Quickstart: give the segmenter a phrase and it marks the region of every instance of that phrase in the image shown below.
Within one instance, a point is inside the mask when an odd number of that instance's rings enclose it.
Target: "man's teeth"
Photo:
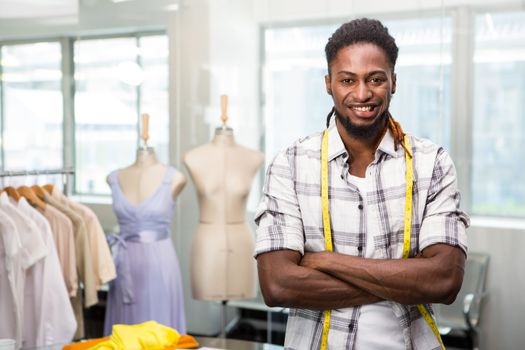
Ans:
[[[358,111],[370,111],[374,108],[371,106],[365,106],[361,107],[355,106],[351,108]]]

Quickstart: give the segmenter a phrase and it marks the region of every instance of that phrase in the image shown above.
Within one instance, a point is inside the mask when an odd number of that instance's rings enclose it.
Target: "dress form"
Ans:
[[[200,212],[199,223],[193,239],[191,251],[191,281],[193,298],[200,300],[222,300],[254,298],[256,294],[257,277],[256,272],[256,264],[253,258],[254,241],[253,234],[245,221],[246,203],[253,179],[264,160],[262,153],[236,144],[232,129],[223,126],[216,129],[215,135],[211,142],[191,150],[185,154],[183,161],[188,170],[196,188]]]
[[[134,204],[139,204],[151,196],[159,186],[163,180],[168,167],[159,161],[153,148],[146,145],[149,138],[148,131],[149,115],[143,114],[143,127],[142,138],[145,146],[137,149],[135,162],[129,166],[119,170],[118,179],[121,188],[124,194],[129,201]],[[186,177],[180,171],[176,171],[173,179],[172,188],[172,198],[175,199],[182,190],[187,182]],[[109,184],[109,177],[107,180]]]

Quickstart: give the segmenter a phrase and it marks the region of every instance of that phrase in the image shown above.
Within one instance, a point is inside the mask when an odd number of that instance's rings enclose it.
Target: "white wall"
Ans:
[[[525,348],[525,334],[523,325],[525,310],[525,273],[521,270],[525,263],[525,256],[522,251],[525,246],[525,229],[500,229],[485,227],[473,227],[468,230],[469,251],[483,252],[490,254],[490,260],[486,287],[488,292],[488,296],[481,315],[481,327],[482,333],[480,341],[481,349],[519,350]]]

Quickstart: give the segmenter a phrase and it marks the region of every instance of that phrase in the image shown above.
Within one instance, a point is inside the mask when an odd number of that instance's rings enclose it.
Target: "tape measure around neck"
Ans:
[[[321,190],[322,212],[323,226],[325,245],[327,251],[333,251],[333,247],[331,231],[331,225],[329,211],[328,186],[329,182],[328,161],[328,129],[326,129],[323,135],[321,149]],[[413,177],[413,160],[411,155],[405,151],[405,159],[406,169],[405,173],[406,189],[405,203],[404,222],[403,259],[409,258],[410,248],[412,209]],[[438,340],[442,349],[445,350],[445,347],[440,336],[438,328],[432,317],[426,309],[423,304],[417,305],[418,309]],[[327,350],[328,336],[330,325],[330,318],[331,314],[330,310],[323,311],[323,326],[320,350]],[[410,140],[405,134],[403,142],[408,151],[411,147]]]

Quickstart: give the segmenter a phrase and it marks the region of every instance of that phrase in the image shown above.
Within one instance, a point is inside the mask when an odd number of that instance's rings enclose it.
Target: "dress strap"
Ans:
[[[118,174],[118,170],[113,170],[108,176],[108,182],[111,187],[113,187],[118,179],[117,178]]]
[[[168,164],[166,171],[163,182],[163,184],[171,184],[173,180],[173,177],[175,173],[175,168],[169,165]]]

